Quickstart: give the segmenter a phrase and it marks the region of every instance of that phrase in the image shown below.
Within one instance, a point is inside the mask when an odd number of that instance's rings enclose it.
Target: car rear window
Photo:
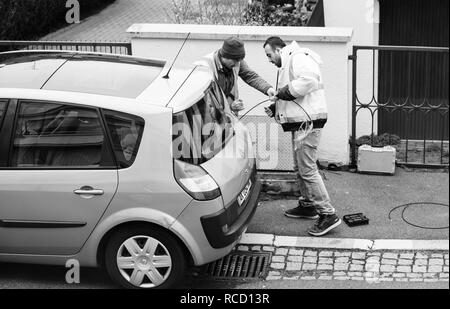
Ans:
[[[204,95],[202,99],[188,109],[173,115],[173,136],[172,149],[174,158],[192,164],[198,165],[206,162],[220,152],[226,144],[233,136],[234,132],[232,122],[232,117],[229,111],[225,107],[225,102],[223,94],[215,82],[213,82]]]

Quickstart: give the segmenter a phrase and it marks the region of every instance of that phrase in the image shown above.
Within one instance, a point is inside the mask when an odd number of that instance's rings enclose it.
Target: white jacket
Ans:
[[[320,68],[322,61],[319,55],[309,49],[301,48],[295,41],[281,50],[281,56],[282,66],[279,70],[278,90],[288,85],[290,94],[295,97],[295,101],[302,106],[309,115],[310,119],[298,105],[291,101],[278,100],[276,107],[276,118],[281,124],[292,123],[297,123],[312,120],[316,123],[322,123],[321,127],[323,127],[328,115],[324,90],[323,91],[322,77]]]

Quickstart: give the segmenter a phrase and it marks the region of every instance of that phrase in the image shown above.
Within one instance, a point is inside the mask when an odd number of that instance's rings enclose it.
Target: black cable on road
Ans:
[[[415,227],[423,229],[432,229],[436,230],[441,229],[448,229],[449,227],[450,226],[442,227],[430,227],[422,226],[412,223],[406,219],[404,215],[407,209],[412,206],[417,205],[421,205],[426,204],[442,206],[449,208],[449,205],[440,203],[428,202],[417,202],[415,203],[409,203],[395,207],[389,212],[389,220],[393,220],[391,218],[391,213],[396,210],[403,207],[403,209],[401,215],[402,220],[406,223],[414,227]]]

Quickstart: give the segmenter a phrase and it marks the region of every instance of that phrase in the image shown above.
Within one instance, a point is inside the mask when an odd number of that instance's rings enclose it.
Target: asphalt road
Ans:
[[[66,273],[68,269],[64,267],[1,263],[0,266],[0,289],[113,289],[117,288],[110,280],[108,276],[103,270],[88,268],[82,268],[80,272],[80,284],[67,284],[65,280]],[[203,278],[194,277],[189,275],[180,287],[182,289],[267,289],[267,290],[274,289],[449,289],[449,282],[418,283],[414,282],[368,283],[363,281],[313,280],[288,280],[268,281],[256,280],[252,281],[236,280],[211,280]]]

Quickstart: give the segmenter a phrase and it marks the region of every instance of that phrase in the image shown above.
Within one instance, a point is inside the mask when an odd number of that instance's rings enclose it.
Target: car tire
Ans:
[[[165,289],[173,287],[181,280],[184,275],[186,267],[186,257],[178,241],[169,233],[161,229],[149,226],[122,229],[114,233],[108,241],[105,252],[105,264],[107,272],[113,281],[122,287],[126,288],[159,289]]]

